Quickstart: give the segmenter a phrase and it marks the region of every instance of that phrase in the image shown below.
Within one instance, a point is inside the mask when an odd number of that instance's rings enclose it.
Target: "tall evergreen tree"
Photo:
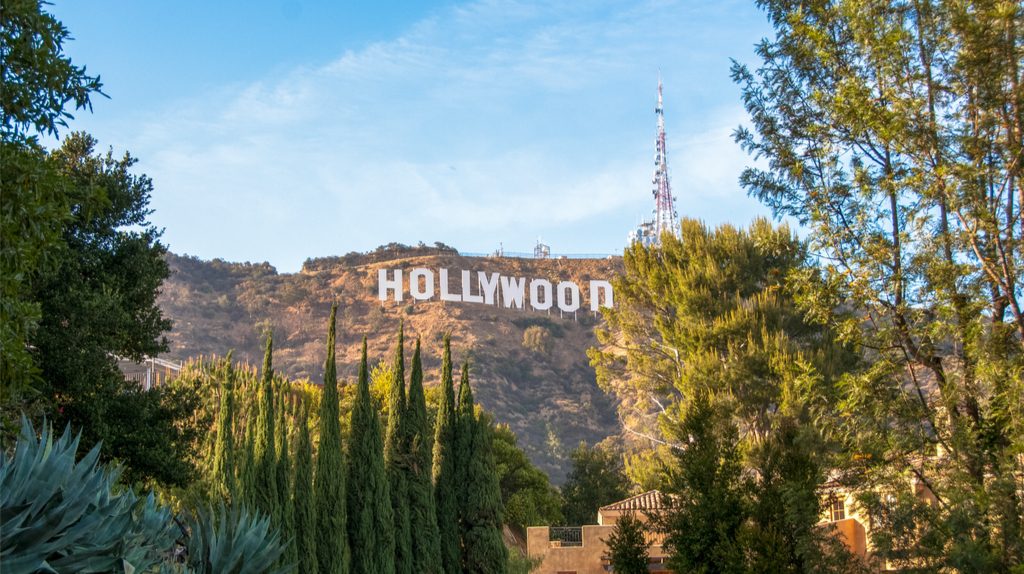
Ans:
[[[648,543],[645,536],[645,530],[643,522],[632,514],[625,514],[617,520],[611,535],[605,541],[608,548],[607,557],[611,565],[612,571],[617,574],[645,574],[649,573],[648,562],[649,558],[648,549]]]
[[[220,405],[218,413],[217,434],[212,470],[211,485],[212,494],[214,498],[219,497],[234,503],[238,502],[235,476],[233,424],[234,412],[234,384],[230,366],[230,359],[228,359],[225,375],[221,380],[220,391]]]
[[[253,498],[256,508],[270,517],[276,525],[279,521],[279,515],[275,439],[274,394],[272,358],[272,333],[268,332],[263,363],[262,382],[259,389],[258,408],[255,429],[255,449],[254,454],[256,462]]]
[[[405,384],[404,379],[404,325],[399,331],[392,371],[392,379],[388,395],[389,415],[385,443],[385,459],[393,511],[395,550],[395,574],[413,574],[412,536],[408,502],[409,498],[407,472],[409,461],[409,446],[407,433]]]
[[[351,413],[349,444],[349,459],[347,485],[348,521],[348,538],[352,555],[351,574],[392,574],[395,569],[394,519],[387,474],[383,456],[383,443],[380,421],[369,392],[366,340],[364,336],[356,397]]]
[[[316,510],[313,487],[313,461],[312,447],[309,430],[309,407],[304,401],[299,407],[299,416],[296,422],[295,473],[295,484],[294,493],[296,545],[298,556],[298,572],[316,572],[318,567],[316,548]]]
[[[483,574],[505,574],[508,564],[508,552],[502,539],[503,519],[503,509],[492,447],[491,430],[489,424],[476,416],[468,373],[468,362],[463,367],[460,387],[459,440],[463,450],[464,469],[462,473],[463,487],[461,518],[461,530],[463,570]]]
[[[680,423],[669,429],[672,438],[686,444],[688,448],[675,450],[677,471],[672,473],[669,486],[674,495],[671,499],[668,511],[658,517],[660,529],[668,534],[664,543],[670,556],[668,565],[675,572],[699,572],[707,574],[737,574],[747,571],[739,532],[747,516],[743,492],[741,459],[736,444],[738,440],[737,431],[724,408],[716,408],[711,399],[709,390],[696,392],[688,400]]]
[[[277,525],[281,534],[281,538],[287,545],[281,559],[283,565],[295,566],[297,562],[297,550],[295,537],[292,465],[288,444],[289,439],[288,424],[288,395],[283,385],[281,392],[277,393],[278,397],[276,433],[276,449],[278,454],[276,468],[277,500],[279,511],[279,518]]]
[[[316,458],[315,499],[317,516],[315,529],[317,538],[316,543],[318,570],[321,574],[348,574],[349,556],[346,513],[344,453],[341,434],[335,353],[337,304],[333,304],[330,315],[323,389],[320,408],[320,440]]]
[[[237,483],[238,501],[250,509],[255,508],[255,483],[256,461],[254,453],[255,449],[254,445],[255,441],[254,434],[255,421],[251,415],[246,421],[242,433],[243,448],[241,460],[236,464],[238,476]]]
[[[450,343],[450,335],[446,334],[444,340],[441,375],[441,392],[435,426],[435,434],[433,450],[433,475],[441,560],[444,572],[451,574],[460,572],[461,550],[459,531],[459,517],[456,457],[456,427],[458,422],[453,382]]]
[[[431,475],[432,471],[432,441],[424,394],[420,342],[417,338],[412,364],[406,415],[410,438],[409,443],[408,488],[409,498],[410,526],[412,534],[413,572],[429,574],[442,572],[439,535]]]

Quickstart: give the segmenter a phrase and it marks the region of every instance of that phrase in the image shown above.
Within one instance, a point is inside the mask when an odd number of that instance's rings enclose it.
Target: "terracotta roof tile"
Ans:
[[[664,508],[663,501],[664,496],[659,490],[652,490],[602,507],[598,510],[614,510],[618,511],[627,510],[638,510],[643,511],[656,510]]]

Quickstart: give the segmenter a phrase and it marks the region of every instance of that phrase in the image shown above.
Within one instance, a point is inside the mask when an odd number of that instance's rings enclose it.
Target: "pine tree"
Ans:
[[[220,387],[220,407],[218,412],[217,435],[212,468],[211,489],[214,498],[219,497],[237,504],[238,498],[235,476],[233,428],[234,406],[234,384],[230,362],[228,362],[225,374],[222,379]]]
[[[281,559],[281,564],[293,566],[297,564],[297,550],[295,538],[293,487],[292,482],[292,463],[288,447],[287,394],[284,388],[279,394],[277,411],[278,417],[276,428],[276,447],[278,455],[276,467],[276,480],[278,491],[279,520],[277,524],[281,534],[281,539],[287,543],[286,549]]]
[[[466,362],[463,366],[460,388],[459,439],[463,449],[465,464],[462,474],[463,488],[461,519],[461,536],[463,548],[463,570],[483,574],[505,574],[508,564],[508,552],[502,539],[503,519],[503,510],[493,451],[490,425],[485,419],[476,417]]]
[[[435,436],[433,450],[433,475],[441,559],[444,572],[455,573],[460,572],[461,556],[459,529],[459,515],[456,471],[456,427],[458,423],[453,382],[450,343],[450,335],[445,334],[442,360],[441,393],[435,428]]]
[[[404,327],[400,327],[393,365],[391,385],[389,391],[389,414],[385,443],[385,458],[393,512],[395,549],[395,574],[413,574],[412,538],[408,500],[409,496],[407,475],[408,453],[405,386],[404,377]]]
[[[299,416],[296,422],[295,473],[295,485],[294,492],[296,547],[298,555],[298,572],[317,572],[316,539],[315,535],[316,523],[316,514],[313,487],[313,471],[312,448],[309,430],[309,407],[303,402],[299,409]]]
[[[407,482],[409,497],[410,526],[412,534],[413,572],[429,574],[442,572],[439,535],[431,476],[432,468],[432,447],[423,386],[420,342],[417,338],[411,372],[406,415],[409,432],[409,461]]]
[[[364,336],[356,397],[351,414],[349,445],[349,459],[347,485],[348,521],[348,538],[352,555],[351,574],[392,574],[395,569],[394,519],[387,474],[384,464],[380,422],[369,392],[366,340]]]
[[[279,522],[279,516],[275,442],[274,392],[273,383],[272,354],[272,334],[268,332],[263,364],[262,381],[259,392],[258,407],[255,430],[255,449],[254,454],[256,462],[253,498],[256,508],[270,518],[276,526]]]
[[[316,519],[316,546],[318,571],[323,574],[348,574],[349,556],[346,519],[345,476],[344,455],[341,435],[335,352],[337,304],[333,304],[330,316],[324,379],[320,410],[320,438],[316,461],[315,489]]]
[[[668,487],[674,494],[670,509],[658,517],[659,529],[667,534],[664,544],[670,555],[668,566],[675,572],[701,571],[710,574],[729,574],[747,571],[740,531],[747,518],[742,481],[742,466],[737,445],[737,431],[724,407],[715,407],[709,390],[697,390],[690,398],[680,414],[680,422],[668,428],[669,436],[688,448],[674,451],[677,462]]]
[[[618,519],[612,532],[606,542],[608,549],[608,559],[615,574],[645,574],[649,573],[648,564],[648,544],[645,536],[644,525],[640,520],[631,514],[625,514]]]

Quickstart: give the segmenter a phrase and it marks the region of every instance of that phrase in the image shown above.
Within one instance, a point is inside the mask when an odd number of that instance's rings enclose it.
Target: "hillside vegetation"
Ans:
[[[462,257],[449,248],[407,248],[388,246],[369,254],[308,260],[299,274],[278,273],[270,264],[232,263],[168,254],[171,276],[164,284],[159,303],[165,315],[173,320],[168,357],[176,359],[234,351],[235,359],[257,363],[262,353],[261,333],[268,327],[274,328],[276,369],[292,378],[322,379],[323,357],[322,327],[333,301],[338,301],[338,373],[342,381],[355,381],[359,358],[359,341],[367,335],[371,362],[387,358],[400,322],[404,321],[407,337],[422,337],[427,385],[438,384],[440,347],[444,332],[452,333],[453,356],[471,360],[478,402],[514,431],[526,453],[557,482],[563,480],[569,465],[567,453],[582,440],[592,444],[619,432],[614,406],[598,387],[585,350],[596,343],[592,330],[600,319],[590,312],[585,285],[592,279],[609,279],[621,272],[621,259],[594,260],[560,259],[546,260]],[[403,269],[408,282],[408,269],[450,269],[453,292],[458,290],[459,270],[497,272],[507,276],[577,282],[584,291],[583,308],[573,316],[561,316],[556,307],[550,313],[479,304],[413,300],[407,292],[401,302],[378,301],[378,269]]]

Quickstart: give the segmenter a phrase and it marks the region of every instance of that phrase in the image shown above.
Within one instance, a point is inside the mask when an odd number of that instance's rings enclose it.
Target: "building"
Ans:
[[[527,532],[527,553],[530,558],[539,560],[539,565],[532,572],[539,574],[604,574],[612,570],[607,557],[608,549],[605,540],[610,537],[619,518],[630,513],[645,523],[650,517],[665,510],[666,496],[655,489],[600,508],[594,524],[575,527],[528,527]],[[831,530],[853,554],[867,561],[872,562],[872,548],[870,544],[870,518],[861,513],[852,494],[834,483],[825,486],[822,492],[822,513],[819,526]],[[653,572],[668,572],[665,565],[668,555],[663,545],[664,535],[650,531],[647,536],[648,540],[649,570]],[[910,486],[918,497],[925,501],[934,502],[935,496],[919,481],[911,480]],[[877,569],[883,572],[895,571],[892,565],[877,562]]]
[[[532,572],[536,574],[604,574],[610,570],[605,540],[610,537],[616,523],[621,516],[630,513],[642,521],[647,521],[649,515],[662,511],[665,495],[655,489],[600,508],[596,518],[597,524],[574,527],[529,527],[527,533],[527,553],[530,558],[540,560],[540,564]],[[662,536],[651,532],[648,536],[649,570],[653,572],[667,571],[664,565],[666,554],[662,545]]]
[[[146,391],[153,387],[162,385],[177,377],[182,367],[180,363],[169,361],[162,359],[148,357],[139,362],[124,358],[118,357],[117,363],[119,369],[126,380],[138,383]]]

